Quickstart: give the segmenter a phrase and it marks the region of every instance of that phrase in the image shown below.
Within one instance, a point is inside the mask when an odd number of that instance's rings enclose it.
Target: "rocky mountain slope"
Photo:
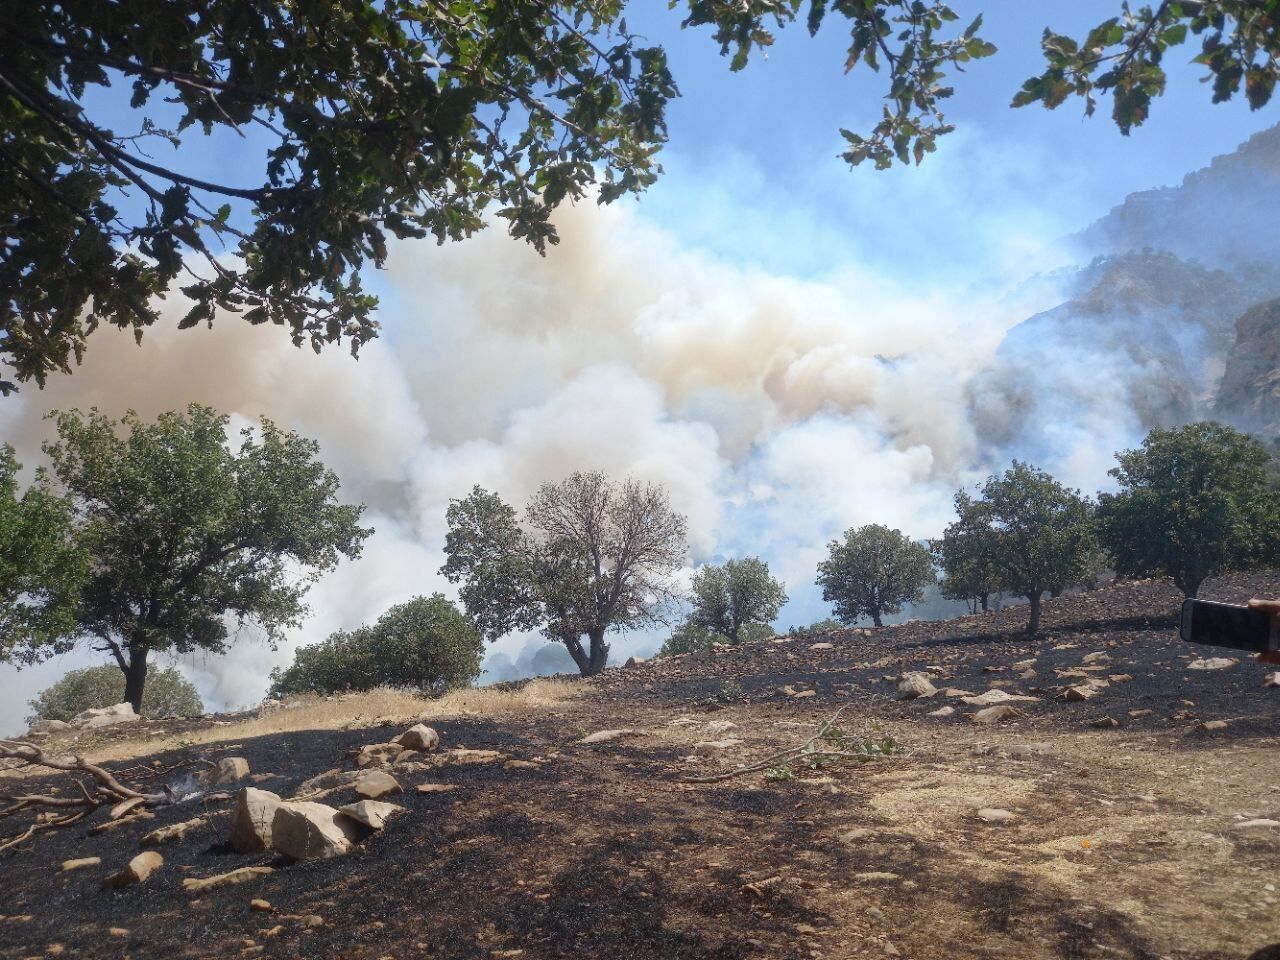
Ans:
[[[1171,630],[1179,598],[1166,584],[1124,583],[1046,603],[1043,635],[1027,640],[1021,611],[764,641],[703,658],[683,657],[614,670],[577,686],[577,697],[513,712],[435,717],[441,747],[401,763],[385,745],[417,718],[353,716],[343,729],[290,729],[262,736],[246,718],[147,724],[147,733],[57,734],[43,740],[49,751],[114,756],[106,766],[122,779],[156,785],[212,768],[248,777],[155,810],[151,819],[100,812],[74,826],[40,833],[3,855],[0,958],[99,957],[518,958],[585,957],[845,960],[852,957],[1264,960],[1279,951],[1280,799],[1280,693],[1259,664],[1180,643]],[[239,854],[231,844],[234,791],[241,785],[338,807],[358,800],[360,758],[400,787],[382,798],[403,809],[337,857],[294,860],[272,851]],[[104,888],[103,881],[137,856],[146,833],[194,822],[151,849],[162,861],[143,882]],[[848,747],[856,756],[823,765],[795,757],[783,770],[772,758],[806,743],[837,713],[840,731],[819,742]],[[1233,600],[1280,593],[1280,575],[1266,572],[1211,581],[1204,595]],[[73,795],[69,778],[9,774],[0,783]],[[62,862],[87,856],[101,861],[67,871]],[[6,837],[23,824],[0,819]],[[196,748],[211,728],[220,739]]]
[[[1236,324],[1236,340],[1226,362],[1224,375],[1216,398],[1215,413],[1222,419],[1271,440],[1280,435],[1280,300],[1273,300],[1258,305],[1241,316]]]

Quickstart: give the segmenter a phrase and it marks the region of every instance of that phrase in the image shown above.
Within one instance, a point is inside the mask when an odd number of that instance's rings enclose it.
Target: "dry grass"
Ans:
[[[454,691],[438,699],[425,699],[397,689],[381,688],[365,692],[332,697],[306,696],[289,700],[282,707],[234,721],[223,721],[177,733],[166,733],[163,727],[148,727],[137,736],[74,747],[69,743],[55,741],[50,747],[57,752],[72,749],[94,762],[116,761],[144,757],[175,749],[305,730],[352,729],[413,721],[421,717],[498,716],[553,707],[578,696],[582,686],[565,680],[535,679],[515,690],[486,687]]]

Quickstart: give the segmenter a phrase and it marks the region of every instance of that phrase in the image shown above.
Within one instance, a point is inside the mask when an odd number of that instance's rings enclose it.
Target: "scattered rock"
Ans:
[[[441,793],[451,792],[457,789],[457,786],[453,784],[423,783],[416,787],[417,792],[422,794]]]
[[[1244,829],[1261,828],[1280,827],[1280,821],[1267,818],[1256,818],[1240,822],[1236,824],[1237,828]]]
[[[631,656],[624,662],[624,667],[631,668],[638,666],[646,662],[645,658],[635,656]]]
[[[506,758],[501,752],[492,750],[455,748],[432,755],[430,766],[435,767],[483,764],[501,761]]]
[[[180,840],[190,831],[207,824],[207,816],[200,816],[189,820],[156,829],[144,835],[139,842],[142,847],[157,846],[173,840]]]
[[[853,874],[854,878],[858,880],[871,882],[884,881],[896,881],[900,879],[899,875],[895,873],[884,871],[868,871]]]
[[[1075,702],[1086,701],[1096,696],[1097,691],[1094,686],[1087,684],[1078,684],[1066,688],[1062,695],[1063,700]]]
[[[274,909],[273,905],[267,900],[259,898],[253,898],[249,904],[250,910],[256,912],[272,912]]]
[[[230,824],[230,841],[233,849],[241,853],[258,852],[272,848],[273,826],[276,812],[282,801],[277,794],[252,787],[245,787],[237,793]]]
[[[1108,675],[1108,680],[1113,683],[1123,683],[1132,681],[1133,677],[1129,674],[1112,674]]]
[[[383,766],[395,759],[398,755],[404,751],[404,747],[397,743],[368,744],[359,750],[356,757],[356,764],[358,768],[363,769],[370,766]]]
[[[331,769],[301,783],[295,792],[297,798],[323,790],[333,789],[351,783],[360,775],[358,771],[350,771],[339,769]]]
[[[715,720],[707,723],[705,728],[706,732],[714,736],[718,736],[738,728],[737,724],[731,721],[725,720]]]
[[[73,726],[85,729],[95,729],[125,723],[142,720],[129,703],[121,703],[109,707],[88,709],[76,715],[71,722]]]
[[[1149,709],[1135,709],[1129,711],[1128,714],[1132,719],[1141,719],[1152,715],[1153,711]]]
[[[583,737],[579,742],[584,745],[592,745],[630,738],[643,736],[644,732],[640,730],[629,728],[623,729],[610,729],[598,731]]]
[[[998,704],[983,709],[972,715],[972,722],[984,725],[994,724],[1006,721],[1020,719],[1025,716],[1023,712],[1012,706],[1005,704]]]
[[[1218,731],[1226,729],[1229,725],[1227,721],[1221,720],[1210,720],[1204,722],[1200,725],[1202,730],[1209,731]]]
[[[985,808],[977,810],[977,817],[982,820],[989,823],[1005,823],[1010,822],[1016,819],[1016,814],[1004,809],[996,808]]]
[[[117,888],[145,882],[152,873],[164,863],[163,856],[153,851],[147,851],[134,857],[125,868],[118,872],[109,876],[103,880],[103,886]]]
[[[768,890],[781,884],[783,879],[779,876],[775,875],[762,879],[744,884],[741,888],[742,892],[749,894],[758,898],[762,898]]]
[[[296,860],[332,857],[350,852],[353,839],[351,823],[333,807],[313,802],[286,801],[279,804],[272,825],[272,848]]]
[[[1018,676],[1019,680],[1028,681],[1035,680],[1038,676],[1037,672],[1033,669],[1028,668],[1019,673]]]
[[[944,691],[944,695],[949,698],[961,698],[975,696],[972,692],[956,688],[948,688]]]
[[[820,642],[810,645],[809,649],[812,651],[817,651],[834,650],[834,644],[827,642]]]
[[[55,720],[37,719],[30,726],[29,733],[36,733],[51,734],[68,730],[72,728],[71,724],[60,720]]]
[[[980,695],[961,698],[963,702],[970,705],[987,706],[1004,703],[1019,702],[1037,702],[1039,698],[1031,696],[1011,694],[1001,689],[992,689]]]
[[[1119,728],[1119,722],[1111,716],[1104,715],[1096,718],[1090,721],[1090,726],[1094,728],[1102,729]]]
[[[927,674],[917,671],[904,673],[897,685],[898,699],[905,700],[920,698],[928,698],[936,695],[938,691]]]
[[[250,768],[246,759],[242,757],[225,757],[218,762],[217,766],[205,771],[199,779],[205,785],[223,785],[237,782],[249,776]]]
[[[371,800],[365,800],[347,805],[339,808],[339,812],[367,827],[374,830],[381,830],[385,825],[386,821],[396,814],[404,812],[404,808],[398,805]]]
[[[402,792],[402,788],[399,782],[389,774],[381,771],[371,771],[363,774],[357,778],[354,784],[356,793],[362,797],[372,800],[377,800],[389,795]]]
[[[1016,744],[1009,747],[1007,752],[1010,757],[1016,759],[1028,759],[1032,757],[1054,757],[1050,744],[1042,742],[1032,742],[1023,744]]]
[[[694,744],[694,749],[707,750],[719,750],[730,749],[741,745],[743,741],[737,738],[725,738],[727,739],[704,741],[700,741]]]
[[[797,692],[794,696],[795,699],[804,699],[811,698],[816,696],[816,691],[812,689],[808,689]]]
[[[1212,670],[1229,668],[1239,664],[1239,660],[1234,658],[1214,657],[1208,658],[1196,659],[1187,664],[1187,670]]]
[[[396,738],[394,742],[407,750],[422,752],[433,752],[439,748],[440,739],[436,730],[420,722]]]
[[[100,857],[95,856],[83,858],[66,860],[62,863],[61,868],[63,872],[68,872],[89,867],[101,865],[102,861]]]
[[[130,932],[128,929],[117,927],[110,927],[108,930],[109,935],[116,937],[125,937],[129,936]]]
[[[508,770],[537,770],[541,769],[541,764],[533,761],[521,759],[513,759],[503,762],[503,769]]]
[[[928,716],[939,717],[949,717],[955,713],[955,708],[948,705],[937,709],[928,713]]]
[[[1110,656],[1104,652],[1093,652],[1083,656],[1081,662],[1084,664],[1106,663],[1110,661]]]
[[[1280,687],[1280,671],[1275,671],[1264,676],[1263,683],[1264,687],[1271,688],[1275,688]]]
[[[273,873],[275,868],[268,866],[247,866],[225,873],[205,878],[185,878],[182,882],[183,889],[189,892],[200,892],[205,890],[245,883]],[[265,909],[270,909],[269,903]]]

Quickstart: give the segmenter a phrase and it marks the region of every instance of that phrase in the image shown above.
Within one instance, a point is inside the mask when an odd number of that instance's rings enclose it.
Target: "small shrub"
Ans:
[[[120,669],[112,664],[71,671],[28,703],[33,712],[29,722],[39,719],[68,721],[84,710],[112,706],[124,701],[125,679]],[[195,688],[175,667],[153,669],[149,672],[142,704],[142,714],[152,718],[200,715],[205,708]]]
[[[729,679],[722,682],[717,695],[717,700],[723,703],[732,703],[740,701],[744,699],[744,692],[741,686],[736,680]]]
[[[770,781],[781,782],[789,781],[795,779],[794,773],[787,761],[782,761],[777,764],[767,769],[764,774],[765,779]]]

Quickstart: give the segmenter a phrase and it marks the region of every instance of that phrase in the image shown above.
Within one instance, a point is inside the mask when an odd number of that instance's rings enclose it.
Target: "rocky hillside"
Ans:
[[[1280,434],[1280,300],[1273,300],[1254,307],[1239,318],[1236,324],[1236,341],[1227,359],[1215,406],[1216,415],[1226,421],[1271,440]]]
[[[334,730],[284,726],[263,735],[260,717],[125,725],[122,731],[63,731],[36,739],[52,757],[95,756],[112,776],[150,792],[169,787],[171,802],[99,810],[74,824],[37,831],[1,853],[0,958],[426,958],[467,960],[624,957],[628,960],[838,960],[903,957],[919,960],[1266,960],[1277,956],[1280,858],[1280,685],[1260,664],[1178,642],[1171,629],[1179,597],[1165,583],[1127,583],[1046,603],[1043,635],[1025,639],[1023,611],[770,640],[715,654],[642,663],[577,685],[577,696],[511,710],[431,716],[432,734],[412,729],[418,716],[370,716],[361,698],[333,700],[353,715]],[[79,797],[71,776],[0,772],[0,792]],[[1233,600],[1280,593],[1280,576],[1269,572],[1211,581],[1204,595]],[[4,841],[22,832],[30,813],[0,818]]]

